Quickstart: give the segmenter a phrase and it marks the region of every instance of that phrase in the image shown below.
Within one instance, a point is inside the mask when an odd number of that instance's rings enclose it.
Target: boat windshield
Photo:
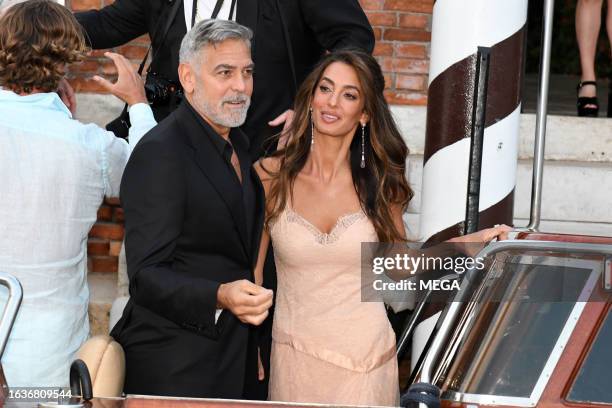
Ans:
[[[525,400],[525,405],[533,404],[534,395],[537,401],[560,355],[589,296],[601,273],[604,258],[591,255],[582,257],[561,253],[544,252],[532,250],[519,252],[515,251],[498,252],[491,268],[481,285],[481,289],[471,306],[471,317],[466,319],[466,325],[459,329],[467,335],[455,335],[446,355],[446,363],[437,374],[438,382],[446,391],[448,399],[453,399],[452,394],[475,394]],[[454,358],[448,358],[448,353],[455,353]],[[497,399],[498,404],[504,400]]]
[[[610,346],[612,343],[612,313],[609,309],[607,315],[600,329],[595,340],[588,353],[572,387],[566,399],[575,402],[583,402],[612,404],[612,390],[610,378],[610,370],[612,366],[612,349]]]

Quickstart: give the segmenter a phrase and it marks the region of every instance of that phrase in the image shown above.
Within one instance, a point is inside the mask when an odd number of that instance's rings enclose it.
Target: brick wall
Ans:
[[[429,69],[429,44],[431,36],[431,16],[433,5],[433,0],[359,0],[362,5],[375,32],[376,44],[374,52],[385,74],[387,99],[390,104],[409,105],[425,105],[427,100],[427,76]]]
[[[88,242],[88,270],[92,272],[107,272],[116,273],[118,269],[118,257],[121,249],[121,245],[124,234],[123,220],[123,210],[120,206],[118,198],[106,199],[98,211],[96,224],[90,230]]]
[[[387,88],[386,95],[390,104],[411,105],[426,105],[427,76],[429,68],[428,59],[431,34],[431,14],[434,0],[359,0],[375,31],[376,45],[374,53],[381,65],[385,74]],[[95,74],[111,77],[116,73],[113,64],[103,56],[103,50],[94,51],[87,60],[71,68],[70,81],[78,92],[99,92],[103,91],[90,78]],[[148,36],[143,36],[130,43],[112,50],[130,58],[134,64],[140,64],[148,45]],[[68,3],[74,11],[88,10],[112,3],[112,0],[72,0]]]
[[[390,104],[401,105],[425,105],[427,101],[427,76],[429,69],[429,44],[431,36],[431,16],[434,0],[359,0],[375,32],[376,42],[374,53],[385,73],[386,89],[385,94]],[[107,200],[98,211],[98,221],[91,230],[88,244],[89,256],[89,270],[96,272],[117,272],[117,259],[123,234],[123,214],[118,202],[114,200]],[[111,78],[116,74],[113,63],[103,56],[103,50],[93,51],[83,63],[72,67],[68,78],[77,92],[103,92],[90,78],[95,74]],[[136,66],[141,62],[148,45],[148,36],[143,36],[130,43],[112,50],[128,57]],[[75,11],[94,9],[112,3],[112,0],[70,0],[65,3]]]
[[[111,78],[117,74],[113,63],[107,58],[103,54],[106,50],[94,50],[91,54],[83,63],[72,65],[68,78],[76,92],[84,92],[103,93],[103,91],[95,82],[91,80],[91,77],[96,74]],[[136,65],[140,63],[146,52],[149,43],[147,34],[123,46],[110,50],[119,53],[128,58]],[[67,0],[65,4],[74,11],[82,11],[94,9],[98,9],[113,2],[113,0]]]

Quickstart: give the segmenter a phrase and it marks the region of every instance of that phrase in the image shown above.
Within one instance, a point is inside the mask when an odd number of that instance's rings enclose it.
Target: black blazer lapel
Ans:
[[[218,193],[227,206],[231,214],[240,236],[245,257],[250,260],[250,249],[248,245],[246,223],[244,216],[244,207],[241,188],[237,176],[218,153],[210,138],[213,131],[209,126],[203,127],[184,102],[177,110],[177,119],[183,128],[195,151],[194,159],[199,167]]]
[[[257,25],[258,15],[258,0],[237,0],[236,20],[237,22],[250,28],[253,32],[253,38],[255,38],[255,34]]]

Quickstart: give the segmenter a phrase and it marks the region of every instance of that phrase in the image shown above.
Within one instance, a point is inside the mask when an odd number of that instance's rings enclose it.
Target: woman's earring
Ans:
[[[365,168],[365,128],[366,124],[362,123],[362,127],[361,150],[361,161],[360,166],[362,169]]]
[[[313,110],[314,109],[310,108],[310,112],[311,128],[311,150],[313,149],[315,142],[315,135],[314,126],[314,122],[312,114],[313,114]]]

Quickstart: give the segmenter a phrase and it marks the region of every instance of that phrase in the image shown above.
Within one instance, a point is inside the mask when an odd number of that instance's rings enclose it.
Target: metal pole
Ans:
[[[464,229],[463,233],[466,235],[478,231],[479,221],[479,206],[482,158],[485,126],[488,80],[490,61],[490,47],[478,47],[476,64],[475,87],[475,92],[472,113],[472,117],[469,172],[468,177],[468,187],[466,205],[466,212]]]
[[[537,231],[539,227],[541,212],[542,186],[544,163],[545,142],[547,111],[547,102],[549,85],[550,69],[550,59],[552,40],[554,5],[554,0],[544,0],[542,46],[540,63],[539,84],[538,98],[536,120],[536,133],[535,137],[531,204],[530,221],[526,229]]]

